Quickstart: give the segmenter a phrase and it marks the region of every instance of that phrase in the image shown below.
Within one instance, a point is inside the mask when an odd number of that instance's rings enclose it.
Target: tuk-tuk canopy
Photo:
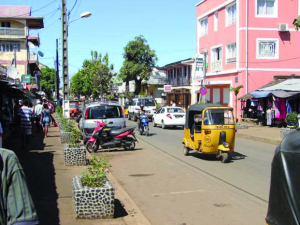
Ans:
[[[186,118],[185,127],[187,128],[191,128],[191,127],[193,123],[194,122],[189,120],[192,118],[193,118],[197,111],[198,112],[202,112],[203,110],[204,109],[208,107],[224,107],[223,105],[219,104],[213,104],[210,103],[206,104],[194,104],[189,107],[186,114]]]
[[[300,131],[296,131],[291,133],[285,137],[281,143],[277,148],[272,163],[271,180],[271,184],[269,198],[269,205],[266,220],[269,224],[283,224],[287,225],[292,224],[299,224],[300,214],[300,178],[299,180],[300,166],[299,162],[300,160],[300,141],[299,139]]]
[[[222,105],[218,104],[195,104],[191,105],[188,109],[188,111],[202,111],[204,108],[209,107],[222,107]]]

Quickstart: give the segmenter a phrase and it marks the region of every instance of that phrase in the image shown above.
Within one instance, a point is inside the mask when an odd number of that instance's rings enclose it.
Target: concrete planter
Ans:
[[[280,130],[280,134],[281,138],[283,138],[290,133],[293,132],[297,131],[297,129],[289,128],[281,128]]]
[[[86,218],[90,219],[95,218],[109,219],[114,217],[114,189],[112,185],[106,177],[104,181],[103,187],[99,188],[88,187],[84,187],[81,182],[81,177],[79,176],[74,177],[72,182],[73,190],[73,205],[75,213],[76,218]]]
[[[70,143],[71,132],[65,132],[61,130],[60,133],[61,143]]]
[[[86,165],[86,150],[84,146],[72,147],[71,148],[69,144],[65,144],[64,149],[64,164],[67,166],[82,166]]]

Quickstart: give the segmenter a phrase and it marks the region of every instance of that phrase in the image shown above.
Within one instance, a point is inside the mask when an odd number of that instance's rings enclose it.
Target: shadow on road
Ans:
[[[196,152],[190,152],[190,155],[196,158],[198,158],[202,160],[211,161],[220,161],[220,159],[216,158],[216,156],[215,155],[201,154],[200,154]],[[242,154],[238,152],[233,152],[231,155],[230,159],[228,163],[232,163],[233,161],[238,160],[244,159],[248,156]]]
[[[127,216],[128,214],[125,209],[123,204],[117,199],[115,199],[114,204],[115,205],[114,218],[119,218]]]
[[[35,205],[40,222],[40,224],[45,225],[59,225],[59,213],[57,205],[58,195],[56,190],[55,177],[55,169],[53,164],[54,152],[56,151],[44,151],[44,147],[45,147],[42,133],[34,133],[34,136],[32,136],[28,146],[31,151],[27,151],[21,148],[21,138],[18,131],[3,143],[4,148],[10,149],[16,153],[23,168],[27,179],[27,181],[32,198]],[[50,148],[50,145],[46,146]]]

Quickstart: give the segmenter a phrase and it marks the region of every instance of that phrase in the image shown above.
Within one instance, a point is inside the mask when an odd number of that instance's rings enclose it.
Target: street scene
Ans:
[[[227,225],[297,225],[300,220],[299,176],[300,144],[300,48],[298,42],[300,38],[300,1],[272,0],[205,0],[125,1],[53,0],[46,1],[30,0],[2,0],[0,7],[0,172],[1,176],[0,203],[0,224],[19,225],[97,224],[108,225]]]

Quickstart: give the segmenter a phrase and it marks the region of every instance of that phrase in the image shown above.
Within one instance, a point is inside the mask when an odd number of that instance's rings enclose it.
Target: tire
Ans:
[[[222,153],[221,156],[221,162],[223,163],[227,163],[229,159],[229,157],[228,153]]]
[[[162,129],[166,129],[166,125],[165,124],[163,120],[161,125],[162,127]]]
[[[86,143],[86,150],[90,153],[91,153],[95,152],[93,153],[97,152],[97,151],[99,147],[99,142],[98,144],[97,140],[93,146],[93,143],[89,142]]]
[[[132,141],[130,146],[124,146],[124,150],[134,150],[135,148],[135,143],[136,142]]]
[[[183,146],[183,152],[184,156],[189,156],[189,148],[184,145]]]
[[[154,118],[153,120],[153,127],[156,127],[157,125],[155,122]]]

